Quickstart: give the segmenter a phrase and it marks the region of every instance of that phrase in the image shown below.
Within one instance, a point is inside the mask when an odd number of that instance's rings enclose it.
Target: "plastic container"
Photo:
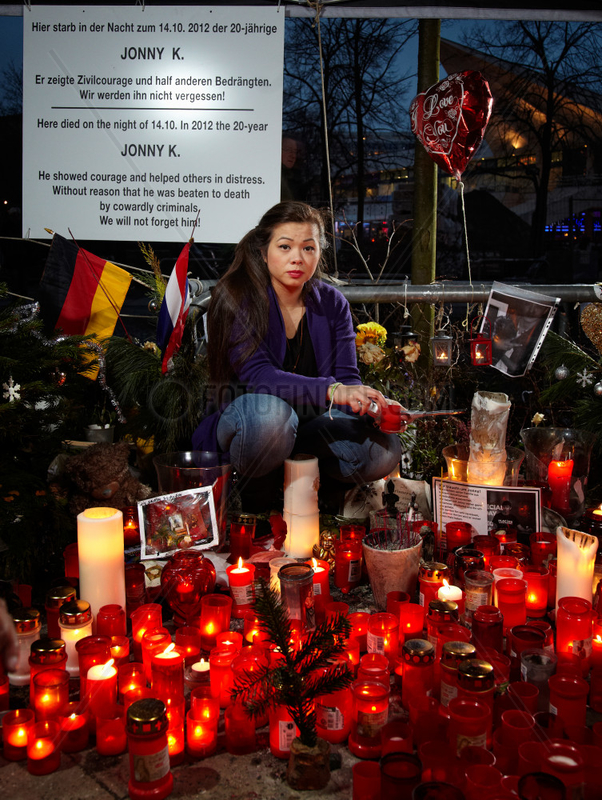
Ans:
[[[158,699],[149,698],[134,702],[128,709],[126,722],[129,755],[130,777],[128,784],[128,792],[131,800],[161,800],[171,793],[173,786],[173,776],[171,772],[167,736],[168,723],[165,704]]]
[[[7,672],[9,683],[14,686],[26,686],[30,681],[30,671],[29,658],[31,645],[40,638],[41,625],[40,612],[34,608],[18,608],[12,612],[17,638],[17,647],[18,659],[15,669]]]

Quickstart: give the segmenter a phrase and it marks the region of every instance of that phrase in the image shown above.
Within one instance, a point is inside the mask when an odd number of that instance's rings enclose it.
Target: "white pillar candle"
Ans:
[[[87,509],[77,516],[80,597],[90,603],[95,625],[98,610],[104,605],[115,604],[125,608],[126,604],[125,585],[123,519],[121,511],[112,508],[99,507]]]
[[[284,510],[294,515],[305,516],[318,512],[319,465],[317,457],[303,454],[299,454],[292,458],[284,461]]]
[[[284,509],[283,518],[287,526],[287,533],[284,545],[284,551],[289,557],[307,559],[313,555],[313,546],[319,544],[319,513],[317,510],[314,514],[302,515],[293,514]]]
[[[558,601],[564,597],[578,597],[588,600],[591,604],[593,597],[592,591],[595,559],[598,546],[598,537],[560,526],[556,530],[557,542],[557,570],[556,611],[558,607]]]

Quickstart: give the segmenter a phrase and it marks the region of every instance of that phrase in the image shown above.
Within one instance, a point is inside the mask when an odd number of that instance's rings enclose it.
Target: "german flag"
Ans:
[[[132,277],[128,272],[107,261],[96,256],[55,233],[39,288],[39,295],[42,317],[48,330],[61,330],[68,335],[95,335],[101,340],[112,335],[129,287]]]

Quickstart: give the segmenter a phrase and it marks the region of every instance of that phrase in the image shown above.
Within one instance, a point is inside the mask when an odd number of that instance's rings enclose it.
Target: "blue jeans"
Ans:
[[[400,461],[401,445],[398,435],[382,433],[373,423],[373,418],[347,414],[337,409],[332,409],[332,420],[327,411],[301,426],[296,412],[286,401],[270,394],[245,394],[234,400],[221,415],[217,430],[218,442],[221,449],[229,453],[233,466],[242,477],[257,478],[267,475],[282,466],[284,460],[297,453],[306,453],[318,457],[321,475],[349,484],[355,483],[361,485],[388,475]]]

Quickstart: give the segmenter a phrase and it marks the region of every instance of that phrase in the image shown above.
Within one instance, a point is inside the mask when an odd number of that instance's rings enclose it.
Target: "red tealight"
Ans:
[[[209,594],[202,597],[201,602],[200,628],[201,634],[201,648],[204,650],[210,650],[215,646],[217,634],[228,630],[230,625],[233,601],[231,596],[223,594]]]
[[[104,714],[96,718],[96,747],[97,751],[100,755],[109,756],[118,755],[125,752],[127,748],[127,736],[124,718],[125,709],[117,707],[105,716]]]
[[[63,710],[63,715],[60,721],[61,729],[61,751],[68,753],[79,752],[83,750],[88,746],[89,738],[89,728],[86,714],[82,712],[81,703],[73,701],[68,703]]]
[[[151,657],[151,685],[156,697],[167,703],[171,699],[184,694],[184,656],[174,643],[170,643],[164,650],[154,653]]]
[[[61,753],[59,748],[60,734],[60,724],[54,720],[46,720],[35,723],[29,732],[27,744],[27,770],[34,775],[46,775],[55,771],[60,767]]]
[[[114,664],[117,669],[124,664],[129,663],[130,655],[130,639],[126,636],[111,636],[110,654],[114,661]]]
[[[27,748],[28,736],[35,723],[35,715],[33,709],[17,709],[6,712],[2,720],[4,756],[8,761],[20,761],[27,758]]]
[[[94,718],[101,716],[113,716],[117,701],[117,670],[113,665],[113,660],[111,659],[105,664],[98,664],[89,668],[87,675],[87,691],[89,702],[89,711]]]
[[[105,635],[110,637],[117,636],[125,636],[127,632],[127,624],[125,611],[123,607],[117,604],[109,604],[101,607],[98,612],[96,620],[96,631],[98,635]]]
[[[232,610],[232,616],[238,619],[244,617],[245,612],[251,608],[254,598],[254,582],[255,566],[249,563],[244,564],[241,557],[239,558],[237,564],[227,567],[226,571],[233,601]]]
[[[140,605],[131,613],[132,633],[134,660],[138,661],[142,661],[142,641],[144,636],[147,632],[152,630],[161,629],[162,625],[162,608],[160,604],[151,603]]]
[[[305,562],[313,568],[313,579],[314,607],[316,615],[316,619],[318,623],[324,620],[325,616],[325,605],[331,601],[329,582],[330,564],[326,561],[313,558]]]

